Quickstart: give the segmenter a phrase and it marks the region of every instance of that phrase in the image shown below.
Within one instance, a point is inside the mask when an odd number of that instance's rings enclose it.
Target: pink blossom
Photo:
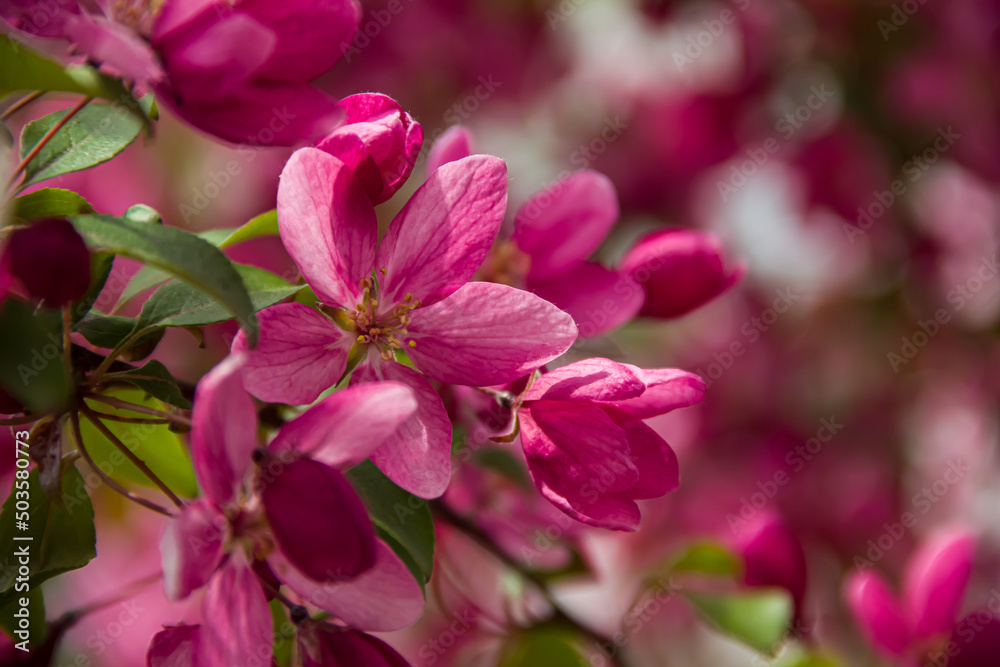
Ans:
[[[615,530],[635,531],[641,515],[635,500],[659,497],[675,489],[679,481],[678,461],[669,444],[641,420],[698,403],[704,398],[705,384],[698,376],[675,369],[644,369],[599,358],[577,362],[540,376],[521,397],[518,412],[521,438],[530,474],[543,495],[557,507],[582,523]]]
[[[319,311],[297,303],[276,305],[259,312],[261,342],[250,352],[245,387],[264,401],[307,404],[343,377],[350,357],[357,366],[350,383],[391,380],[411,386],[419,401],[416,414],[372,454],[372,460],[396,483],[420,497],[438,497],[448,485],[452,427],[439,397],[425,376],[458,385],[489,386],[517,379],[562,354],[576,338],[576,328],[569,315],[535,295],[503,285],[470,282],[494,240],[503,217],[507,193],[505,164],[497,158],[475,155],[441,167],[416,192],[395,219],[378,245],[376,216],[369,197],[348,166],[319,149],[304,148],[292,155],[282,174],[278,195],[278,218],[283,243],[320,300]],[[396,350],[404,350],[419,372],[395,361]],[[233,351],[247,350],[247,341],[241,333],[234,342]]]

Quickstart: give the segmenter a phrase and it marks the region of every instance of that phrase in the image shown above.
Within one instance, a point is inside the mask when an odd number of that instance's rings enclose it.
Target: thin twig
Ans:
[[[98,394],[88,393],[85,398],[107,404],[120,409],[127,410],[160,418],[189,427],[191,426],[191,421],[186,417],[143,406],[111,397],[105,396]]]
[[[19,100],[6,109],[0,116],[0,121],[5,120],[12,115],[27,105],[44,95],[46,91],[35,91]]]
[[[7,419],[0,419],[0,426],[15,426],[30,423],[41,419],[43,415],[22,415],[24,416]]]
[[[87,96],[76,105],[47,132],[24,158],[11,176],[7,184],[7,189],[12,188],[21,174],[32,160],[38,155],[41,150],[52,138],[57,132],[61,129],[80,111],[94,98]]]
[[[126,586],[114,596],[64,613],[58,620],[69,627],[85,616],[89,614],[111,606],[121,602],[134,595],[139,591],[155,583],[164,575],[160,572],[134,582]]]
[[[121,354],[126,349],[145,334],[145,330],[131,333],[122,340],[116,346],[100,364],[96,370],[91,374],[87,381],[87,385],[91,387],[96,386],[101,380],[104,375]]]
[[[101,479],[111,488],[126,498],[151,510],[169,517],[174,517],[171,512],[157,504],[132,494],[102,471],[91,458],[84,445],[80,429],[79,414],[71,411],[71,423],[78,450],[88,464]]]
[[[138,468],[179,508],[183,509],[185,505],[181,499],[132,451],[88,408],[82,406],[81,410],[88,420]]]
[[[90,412],[97,417],[104,420],[111,421],[134,424],[168,425],[174,423],[169,420],[156,418],[143,418],[120,416],[91,409]]]

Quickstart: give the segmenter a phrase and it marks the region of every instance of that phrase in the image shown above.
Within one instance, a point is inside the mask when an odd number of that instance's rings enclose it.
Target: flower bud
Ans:
[[[3,265],[13,278],[20,282],[32,298],[42,300],[50,307],[61,307],[83,296],[88,290],[91,278],[90,255],[85,242],[68,221],[61,219],[44,219],[13,232],[4,253]]]

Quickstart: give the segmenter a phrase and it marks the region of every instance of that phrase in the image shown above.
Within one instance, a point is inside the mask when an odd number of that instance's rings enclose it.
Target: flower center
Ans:
[[[378,349],[382,358],[387,361],[394,359],[394,350],[402,349],[404,345],[404,337],[408,334],[407,327],[411,324],[410,311],[419,307],[421,303],[420,299],[414,300],[413,293],[407,293],[399,304],[395,305],[391,310],[380,311],[377,288],[371,278],[361,280],[362,298],[353,311],[348,311],[348,316],[358,332],[357,342],[363,344],[372,344]],[[410,339],[407,343],[409,347],[416,347],[416,341]],[[379,271],[384,275],[385,269]]]
[[[153,26],[157,17],[165,4],[166,0],[113,0],[110,9],[111,16],[117,23],[127,26],[140,35],[148,37],[152,32]]]
[[[529,272],[531,261],[529,256],[518,248],[512,241],[506,241],[495,246],[488,255],[480,270],[480,279],[489,282],[503,284],[522,289],[524,288],[525,278]]]

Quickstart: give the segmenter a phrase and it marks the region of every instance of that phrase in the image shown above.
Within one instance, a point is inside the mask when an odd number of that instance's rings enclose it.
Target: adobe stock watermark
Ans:
[[[562,0],[555,9],[548,9],[545,14],[547,20],[549,24],[550,29],[554,31],[560,23],[566,22],[587,0]]]
[[[437,637],[429,639],[420,646],[417,652],[418,657],[428,666],[433,665],[451,649],[463,635],[476,625],[477,617],[467,608],[461,611],[455,611],[452,615],[453,621]]]
[[[340,47],[344,60],[348,64],[377,38],[405,8],[403,0],[389,0],[384,9],[374,9],[370,12],[368,20],[360,24],[351,43],[341,42]],[[408,4],[413,0],[404,0]]]
[[[948,466],[940,478],[925,486],[911,498],[911,506],[917,511],[907,511],[901,514],[897,521],[883,524],[884,532],[867,543],[868,549],[864,555],[855,555],[853,562],[859,572],[872,568],[918,523],[921,517],[929,513],[933,507],[943,499],[954,486],[958,485],[971,470],[971,466],[960,459],[948,460]]]
[[[937,651],[931,651],[926,654],[922,667],[947,667],[952,658],[958,657],[964,648],[973,642],[982,630],[991,625],[1000,615],[1000,590],[994,588],[985,606],[976,611],[965,616],[955,627],[948,642]],[[961,639],[963,643],[959,643],[956,639]]]
[[[471,93],[448,109],[443,116],[446,122],[453,125],[458,124],[467,119],[480,108],[481,104],[486,101],[502,86],[502,82],[495,81],[492,74],[485,76],[479,76],[477,80],[479,85]]]
[[[926,0],[904,0],[904,2],[893,4],[891,13],[888,20],[882,18],[877,22],[877,26],[882,34],[883,40],[887,42],[892,34],[900,30],[919,9],[928,1]]]
[[[738,514],[727,513],[726,520],[733,533],[737,534],[744,527],[777,496],[780,490],[790,482],[793,475],[802,471],[808,463],[815,459],[844,427],[844,425],[837,422],[835,417],[821,419],[819,428],[814,437],[808,439],[804,444],[795,446],[786,453],[784,460],[791,470],[778,469],[768,478],[757,482],[757,490],[748,497],[744,496],[739,499],[741,504]]]
[[[1000,271],[1000,263],[998,263],[998,253],[994,253],[992,258],[983,256],[977,269],[965,282],[957,285],[946,294],[946,301],[953,306],[951,310],[943,308],[936,310],[933,317],[926,320],[917,319],[917,330],[907,336],[903,336],[898,351],[887,352],[887,360],[894,373],[898,373],[900,369],[914,359],[929,343],[951,320],[954,315],[964,309],[969,302],[976,297],[988,282],[996,278]]]
[[[728,26],[736,22],[736,14],[733,9],[725,8],[719,14],[717,18],[704,20],[700,23],[704,29],[694,34],[689,34],[686,40],[687,44],[682,50],[673,52],[672,59],[679,72],[683,72],[684,67],[691,64],[705,53],[726,30]],[[742,13],[749,5],[751,0],[729,0]]]
[[[874,192],[872,202],[866,207],[859,207],[856,224],[843,223],[842,228],[851,244],[854,244],[857,238],[864,235],[896,202],[897,198],[905,194],[908,189],[908,184],[916,183],[961,137],[950,125],[946,128],[938,128],[937,135],[930,146],[920,154],[913,156],[903,165],[901,170],[906,179],[900,178],[893,181],[887,190]]]

